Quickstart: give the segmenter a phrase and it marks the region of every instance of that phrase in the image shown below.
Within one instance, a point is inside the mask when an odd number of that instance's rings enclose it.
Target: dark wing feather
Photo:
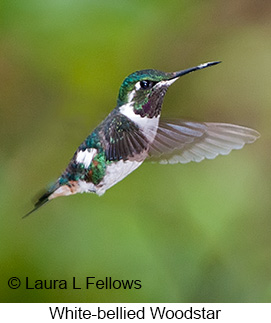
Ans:
[[[112,161],[126,160],[131,158],[140,159],[147,156],[147,152],[149,148],[149,144],[146,138],[138,126],[125,116],[121,114],[112,115],[103,129],[104,145],[105,152],[107,160]]]
[[[151,145],[149,152],[150,160],[162,163],[168,163],[172,164],[177,163],[187,163],[191,161],[201,162],[205,158],[212,159],[220,154],[225,155],[234,149],[241,149],[245,144],[254,142],[259,137],[259,133],[255,130],[245,127],[223,123],[207,123],[189,122],[181,120],[171,120],[165,121],[161,120],[154,141]]]

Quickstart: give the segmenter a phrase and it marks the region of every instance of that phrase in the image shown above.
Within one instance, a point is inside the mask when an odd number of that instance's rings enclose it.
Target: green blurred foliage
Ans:
[[[1,152],[0,156],[1,202],[0,254],[1,264],[1,302],[268,302],[271,298],[271,222],[270,147],[271,93],[270,89],[271,51],[271,6],[269,2],[258,2],[254,0],[204,1],[161,1],[141,1],[51,0],[44,1],[24,0],[16,1],[0,0],[0,126]],[[65,167],[77,147],[94,127],[114,108],[119,87],[125,76],[138,69],[149,68],[172,71],[196,65],[211,60],[222,60],[223,64],[185,77],[174,84],[164,100],[163,115],[170,117],[183,117],[201,121],[215,121],[237,123],[255,128],[263,134],[259,141],[225,157],[186,165],[159,165],[146,163],[101,197],[86,194],[56,199],[25,220],[20,219],[31,208],[30,199],[44,186],[55,179]],[[100,279],[110,276],[114,279],[140,279],[143,287],[138,290],[26,290],[22,287],[16,290],[8,289],[7,279],[15,275],[23,280],[27,276],[33,281],[37,279],[66,279],[70,282],[73,275],[82,283],[85,276],[95,276]]]

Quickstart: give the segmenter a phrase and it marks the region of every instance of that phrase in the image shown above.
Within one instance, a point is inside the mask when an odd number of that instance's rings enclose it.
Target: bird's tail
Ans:
[[[46,204],[46,203],[50,201],[50,197],[59,187],[60,186],[58,182],[57,182],[49,189],[43,194],[41,196],[38,200],[34,205],[34,208],[29,212],[22,217],[23,218],[25,218],[31,214],[42,206]]]

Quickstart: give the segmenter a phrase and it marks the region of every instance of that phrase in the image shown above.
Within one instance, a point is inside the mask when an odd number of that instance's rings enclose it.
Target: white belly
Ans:
[[[139,161],[124,161],[122,160],[115,163],[110,164],[107,168],[106,170],[106,174],[103,179],[98,185],[96,192],[99,196],[105,193],[105,191],[123,179],[137,168],[143,163],[143,161],[137,162]]]

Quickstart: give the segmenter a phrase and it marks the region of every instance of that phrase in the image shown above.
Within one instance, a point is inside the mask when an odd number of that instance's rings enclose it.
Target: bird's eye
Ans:
[[[140,85],[141,89],[150,89],[154,84],[154,82],[147,80],[142,80],[144,81],[140,81]]]

